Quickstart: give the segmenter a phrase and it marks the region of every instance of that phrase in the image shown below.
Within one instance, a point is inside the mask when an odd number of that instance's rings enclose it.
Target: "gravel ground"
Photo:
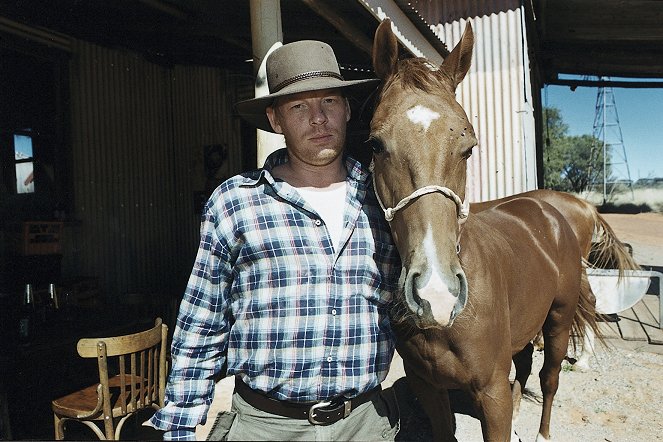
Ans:
[[[663,438],[663,410],[660,405],[663,389],[661,385],[661,375],[663,371],[663,355],[646,351],[637,351],[622,347],[610,349],[599,349],[587,372],[566,369],[572,367],[566,363],[560,376],[560,386],[555,399],[551,420],[551,435],[556,441],[654,441]],[[542,400],[537,376],[531,376],[527,386],[529,393],[521,408],[521,417],[515,429],[524,441],[534,441],[537,433]],[[543,354],[535,354],[536,373],[542,364]],[[468,434],[468,440],[481,440],[480,434]]]
[[[663,440],[663,410],[660,405],[663,394],[661,383],[663,371],[663,354],[619,347],[607,350],[599,349],[587,372],[576,371],[566,361],[560,376],[560,385],[554,402],[551,420],[551,438],[557,441],[614,441],[627,442]],[[515,430],[523,441],[534,441],[538,432],[541,410],[542,398],[538,380],[538,372],[543,362],[543,353],[535,352],[533,372],[529,379]],[[480,422],[469,416],[456,413],[458,441],[482,441]],[[402,440],[409,440],[407,433],[402,435]]]

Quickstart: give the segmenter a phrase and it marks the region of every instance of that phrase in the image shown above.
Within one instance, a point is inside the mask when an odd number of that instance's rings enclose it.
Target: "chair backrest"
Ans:
[[[103,403],[105,432],[108,439],[114,438],[113,418],[125,417],[141,409],[153,406],[163,407],[164,403],[166,376],[167,325],[162,323],[161,318],[157,318],[154,327],[148,330],[128,335],[100,338],[86,338],[78,340],[77,349],[80,356],[86,358],[98,358],[100,399]],[[120,406],[120,410],[113,413],[114,404],[110,402],[114,398],[119,398],[114,407]],[[124,420],[122,420],[117,429],[118,436]],[[109,358],[117,358],[117,366],[114,361],[109,362]],[[119,390],[119,397],[114,393]],[[110,396],[112,387],[114,394]]]

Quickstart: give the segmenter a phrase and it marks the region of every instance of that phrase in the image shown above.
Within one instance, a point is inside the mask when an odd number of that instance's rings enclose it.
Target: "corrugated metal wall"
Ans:
[[[413,2],[427,22],[436,25],[436,30],[450,51],[459,40],[469,18],[475,34],[475,47],[470,72],[457,91],[458,99],[465,109],[478,135],[479,145],[474,151],[469,168],[471,201],[480,201],[497,198],[536,188],[536,158],[535,125],[525,31],[520,1],[516,0],[481,1],[449,0],[432,2],[420,0]]]
[[[238,173],[241,166],[239,122],[232,116],[233,93],[240,79],[221,69],[196,67],[161,67],[129,52],[113,50],[79,41],[75,43],[70,72],[73,171],[74,189],[74,218],[81,221],[72,228],[70,257],[63,265],[64,276],[97,276],[108,301],[117,299],[130,292],[177,294],[182,292],[196,253],[200,215],[194,209],[194,192],[204,191],[203,145],[222,144],[228,148],[227,175]]]

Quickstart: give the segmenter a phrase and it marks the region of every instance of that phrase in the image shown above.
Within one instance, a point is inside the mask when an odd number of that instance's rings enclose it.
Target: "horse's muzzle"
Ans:
[[[405,302],[408,308],[415,316],[415,321],[420,328],[441,327],[451,326],[456,317],[461,313],[467,302],[468,284],[464,273],[461,268],[452,278],[445,278],[434,273],[425,278],[415,271],[408,272],[405,281],[404,288]]]

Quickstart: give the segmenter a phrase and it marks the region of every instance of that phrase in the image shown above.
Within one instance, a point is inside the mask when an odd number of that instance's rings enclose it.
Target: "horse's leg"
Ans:
[[[504,373],[500,372],[493,374],[492,379],[480,390],[471,392],[482,428],[482,432],[484,441],[501,441],[518,440],[511,431],[512,405],[510,384],[508,378],[508,372]]]
[[[534,345],[530,342],[526,347],[515,355],[512,358],[515,368],[515,375],[514,382],[512,386],[512,402],[513,406],[512,427],[513,432],[515,432],[522,396],[524,392],[526,383],[528,378],[531,373]]]
[[[559,382],[559,374],[561,370],[561,365],[567,351],[569,342],[571,325],[569,320],[566,324],[560,323],[555,323],[554,317],[558,318],[573,317],[573,312],[567,313],[560,311],[551,311],[544,325],[544,362],[541,370],[539,374],[543,399],[542,413],[537,441],[548,441],[550,438],[550,423],[553,400],[558,388]]]
[[[407,364],[404,364],[406,374],[408,382],[412,390],[419,400],[422,408],[426,413],[430,421],[434,440],[437,441],[458,441],[455,437],[455,427],[454,418],[451,410],[448,392],[445,389],[439,390],[433,387],[412,371]]]

